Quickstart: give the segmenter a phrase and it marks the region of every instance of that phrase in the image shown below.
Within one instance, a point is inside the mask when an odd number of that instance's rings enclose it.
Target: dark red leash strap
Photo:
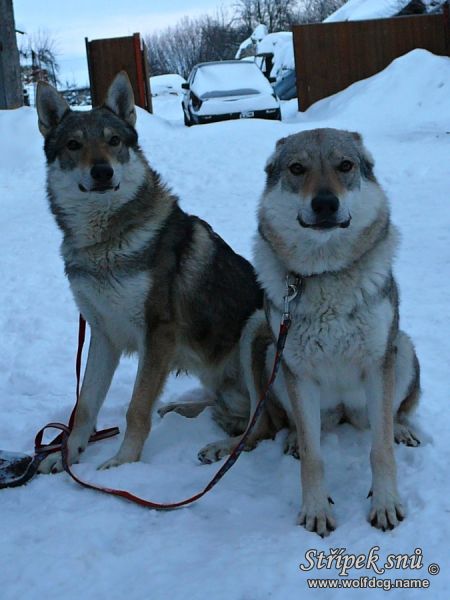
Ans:
[[[60,423],[50,423],[37,432],[35,439],[35,454],[48,454],[62,450],[62,445],[63,441],[72,428],[80,396],[81,369],[82,359],[82,354],[86,333],[86,322],[80,313],[79,319],[78,346],[76,360],[76,401],[70,416],[68,426]],[[115,436],[119,433],[119,427],[115,427],[93,432],[89,440],[89,443]],[[43,437],[44,433],[47,428],[53,428],[61,430],[61,433],[56,436],[51,442],[43,445]]]
[[[171,503],[160,503],[147,500],[124,490],[105,487],[94,483],[85,481],[75,474],[68,462],[67,438],[70,433],[70,427],[55,423],[46,426],[57,428],[63,432],[57,437],[62,437],[62,458],[64,469],[76,482],[86,488],[123,498],[147,508],[162,510],[172,510],[192,503],[199,499],[212,489],[228,471],[237,460],[244,449],[246,441],[263,409],[264,403],[271,388],[278,372],[287,336],[291,322],[289,314],[285,312],[280,327],[274,364],[272,372],[264,391],[259,400],[254,413],[241,439],[222,466],[202,491],[190,497],[180,501]]]

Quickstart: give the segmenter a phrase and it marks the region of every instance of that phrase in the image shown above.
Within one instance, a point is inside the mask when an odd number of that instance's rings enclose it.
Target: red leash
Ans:
[[[86,488],[123,498],[144,507],[159,510],[172,510],[192,503],[199,499],[212,489],[228,471],[238,459],[244,449],[246,441],[254,427],[262,411],[265,401],[278,373],[286,340],[291,322],[289,303],[297,296],[300,282],[297,280],[290,285],[288,277],[286,283],[287,293],[284,298],[285,304],[285,310],[282,317],[276,348],[276,353],[272,373],[260,398],[253,414],[240,440],[224,463],[203,490],[192,496],[178,502],[166,503],[155,502],[144,499],[125,490],[110,488],[86,481],[75,474],[68,462],[67,440],[71,430],[79,398],[81,371],[81,358],[85,335],[86,322],[80,314],[79,340],[76,364],[77,386],[77,401],[71,415],[68,426],[58,423],[50,423],[38,432],[35,442],[35,450],[36,454],[44,451],[51,452],[61,449],[63,466],[65,470],[74,481]],[[118,427],[94,432],[89,441],[92,442],[110,437],[119,433]],[[48,428],[60,429],[61,433],[49,444],[42,445],[43,432]]]

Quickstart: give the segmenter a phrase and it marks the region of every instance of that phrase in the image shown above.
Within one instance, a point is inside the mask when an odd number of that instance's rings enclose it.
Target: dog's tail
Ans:
[[[267,363],[268,355],[272,356],[273,352],[267,352],[274,344],[272,333],[267,323],[264,311],[259,309],[250,317],[243,330],[240,341],[240,361],[243,377],[250,399],[250,414],[253,414],[257,404],[266,388],[271,369]],[[270,437],[274,436],[277,431],[286,426],[287,416],[271,390],[266,400],[265,409],[261,416],[261,421],[265,420],[267,426],[271,431]]]

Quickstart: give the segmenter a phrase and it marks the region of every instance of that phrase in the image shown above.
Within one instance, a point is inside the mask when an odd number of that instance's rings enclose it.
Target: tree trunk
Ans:
[[[23,93],[21,79],[19,55],[16,38],[12,0],[0,0],[0,109],[10,109],[17,108],[23,105]]]

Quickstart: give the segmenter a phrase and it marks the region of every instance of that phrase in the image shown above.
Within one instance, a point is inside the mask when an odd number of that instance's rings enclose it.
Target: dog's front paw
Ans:
[[[45,474],[54,474],[64,471],[61,452],[55,452],[48,455],[40,464],[38,468],[38,473]],[[69,465],[76,464],[78,461],[81,454],[85,448],[76,444],[74,448],[71,447],[75,444],[71,444],[69,438],[68,449],[68,453],[69,457],[68,461]]]
[[[38,468],[38,473],[45,474],[51,474],[49,473],[55,474],[63,471],[63,468],[61,452],[54,452],[56,453],[49,454],[40,464]]]
[[[125,456],[122,454],[118,453],[97,467],[97,470],[105,470],[125,464],[139,461],[139,457],[131,456]]]
[[[371,508],[369,514],[369,521],[371,525],[384,531],[391,530],[399,524],[405,518],[405,510],[397,494],[393,493],[379,493],[377,494],[369,492],[369,495],[372,495]]]
[[[299,459],[298,438],[296,431],[290,431],[287,436],[284,445],[284,453],[292,456],[296,459]]]
[[[330,498],[325,497],[322,501],[308,502],[304,502],[298,518],[298,524],[305,527],[308,531],[316,533],[323,538],[328,536],[336,527],[336,521],[331,506],[333,502]]]

